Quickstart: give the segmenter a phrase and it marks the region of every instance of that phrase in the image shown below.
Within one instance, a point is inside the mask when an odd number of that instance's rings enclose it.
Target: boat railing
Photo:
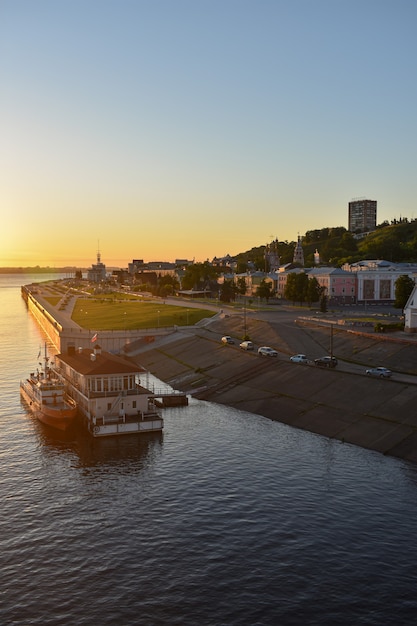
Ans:
[[[102,426],[114,424],[129,423],[136,423],[140,421],[154,420],[156,418],[160,418],[160,415],[155,408],[155,410],[145,411],[138,411],[136,414],[132,415],[125,414],[121,415],[106,415],[99,417],[95,417],[91,418],[91,422],[93,426]]]

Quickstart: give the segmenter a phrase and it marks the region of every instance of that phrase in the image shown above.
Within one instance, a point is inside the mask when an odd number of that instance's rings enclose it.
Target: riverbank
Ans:
[[[417,463],[417,417],[415,413],[417,398],[417,385],[399,381],[374,379],[339,368],[332,370],[289,363],[289,356],[294,353],[291,336],[276,323],[251,320],[251,337],[256,345],[270,345],[280,351],[278,359],[261,358],[255,353],[244,352],[237,346],[224,345],[219,341],[222,335],[242,336],[243,320],[237,316],[215,320],[208,327],[184,333],[161,340],[151,347],[143,346],[133,359],[165,382],[199,399],[231,406],[325,436]],[[398,371],[413,373],[417,362],[417,342],[390,342],[377,337],[357,335],[344,331],[334,333],[334,352],[341,360],[369,365],[384,365]],[[314,345],[325,354],[328,348],[328,330],[322,327],[297,327],[297,344]]]
[[[417,397],[417,336],[404,333],[385,336],[350,331],[335,326],[332,335],[333,351],[340,361],[337,370],[328,370],[289,363],[289,355],[301,352],[313,357],[329,352],[329,326],[303,321],[292,313],[286,316],[284,307],[279,307],[267,321],[251,315],[232,311],[192,327],[178,327],[177,332],[161,335],[153,334],[151,343],[147,334],[140,339],[140,333],[100,332],[100,341],[106,349],[123,352],[153,374],[173,387],[199,399],[226,405],[247,411],[328,437],[412,461],[417,463],[417,418],[415,412]],[[62,309],[37,292],[31,311],[54,345],[63,351],[67,342],[91,345],[91,331],[85,331],[72,322],[70,302]],[[277,359],[262,359],[255,353],[244,352],[238,346],[238,339],[234,346],[221,344],[220,337],[227,334],[237,338],[245,334],[248,322],[250,326],[250,335],[256,346],[269,345],[280,351]],[[365,367],[383,365],[396,372],[393,380],[371,379],[363,375]]]

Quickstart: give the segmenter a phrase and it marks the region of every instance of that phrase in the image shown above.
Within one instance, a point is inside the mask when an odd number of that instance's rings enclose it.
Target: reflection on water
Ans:
[[[77,425],[66,432],[56,431],[33,418],[34,428],[38,438],[42,454],[47,456],[56,455],[67,455],[71,460],[72,466],[85,469],[100,468],[100,472],[107,471],[122,474],[137,473],[148,466],[161,452],[163,440],[163,433],[144,433],[139,436],[134,434],[118,437],[94,438]]]
[[[233,409],[191,399],[188,407],[164,409],[164,432],[94,440],[78,427],[64,434],[39,423],[20,401],[18,381],[28,373],[43,337],[24,308],[16,285],[0,301],[4,309],[0,319],[2,394],[0,406],[0,493],[2,502],[0,567],[4,593],[1,617],[4,625],[59,626],[131,625],[138,626],[215,626],[386,625],[414,624],[416,615],[415,574],[417,551],[414,538],[417,509],[417,467]]]
[[[154,462],[156,456],[160,455],[164,436],[160,433],[145,433],[139,436],[137,435],[128,435],[117,438],[93,439],[88,437],[79,440],[77,451],[81,468],[92,468],[99,467],[101,471],[107,471],[112,472],[117,468],[118,474],[125,474],[138,473]]]

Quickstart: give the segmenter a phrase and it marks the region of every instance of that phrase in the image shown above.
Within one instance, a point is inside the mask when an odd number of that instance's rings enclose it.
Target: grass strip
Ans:
[[[171,305],[156,302],[128,301],[123,302],[119,301],[98,299],[78,298],[72,314],[72,319],[82,328],[98,330],[132,330],[152,328],[193,325],[205,318],[211,317],[216,313],[208,310]]]

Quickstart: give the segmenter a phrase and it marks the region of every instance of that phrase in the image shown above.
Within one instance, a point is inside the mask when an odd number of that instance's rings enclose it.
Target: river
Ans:
[[[98,441],[77,430],[67,435],[57,434],[33,419],[19,397],[19,383],[35,366],[43,338],[20,295],[20,286],[49,276],[0,275],[0,359],[2,371],[0,469],[1,473],[0,560],[2,579],[0,622],[3,626],[131,626],[185,626],[396,625],[415,623],[417,617],[416,572],[417,466],[312,434],[255,415],[192,399],[188,407],[164,410],[165,427],[162,435],[132,436]]]

